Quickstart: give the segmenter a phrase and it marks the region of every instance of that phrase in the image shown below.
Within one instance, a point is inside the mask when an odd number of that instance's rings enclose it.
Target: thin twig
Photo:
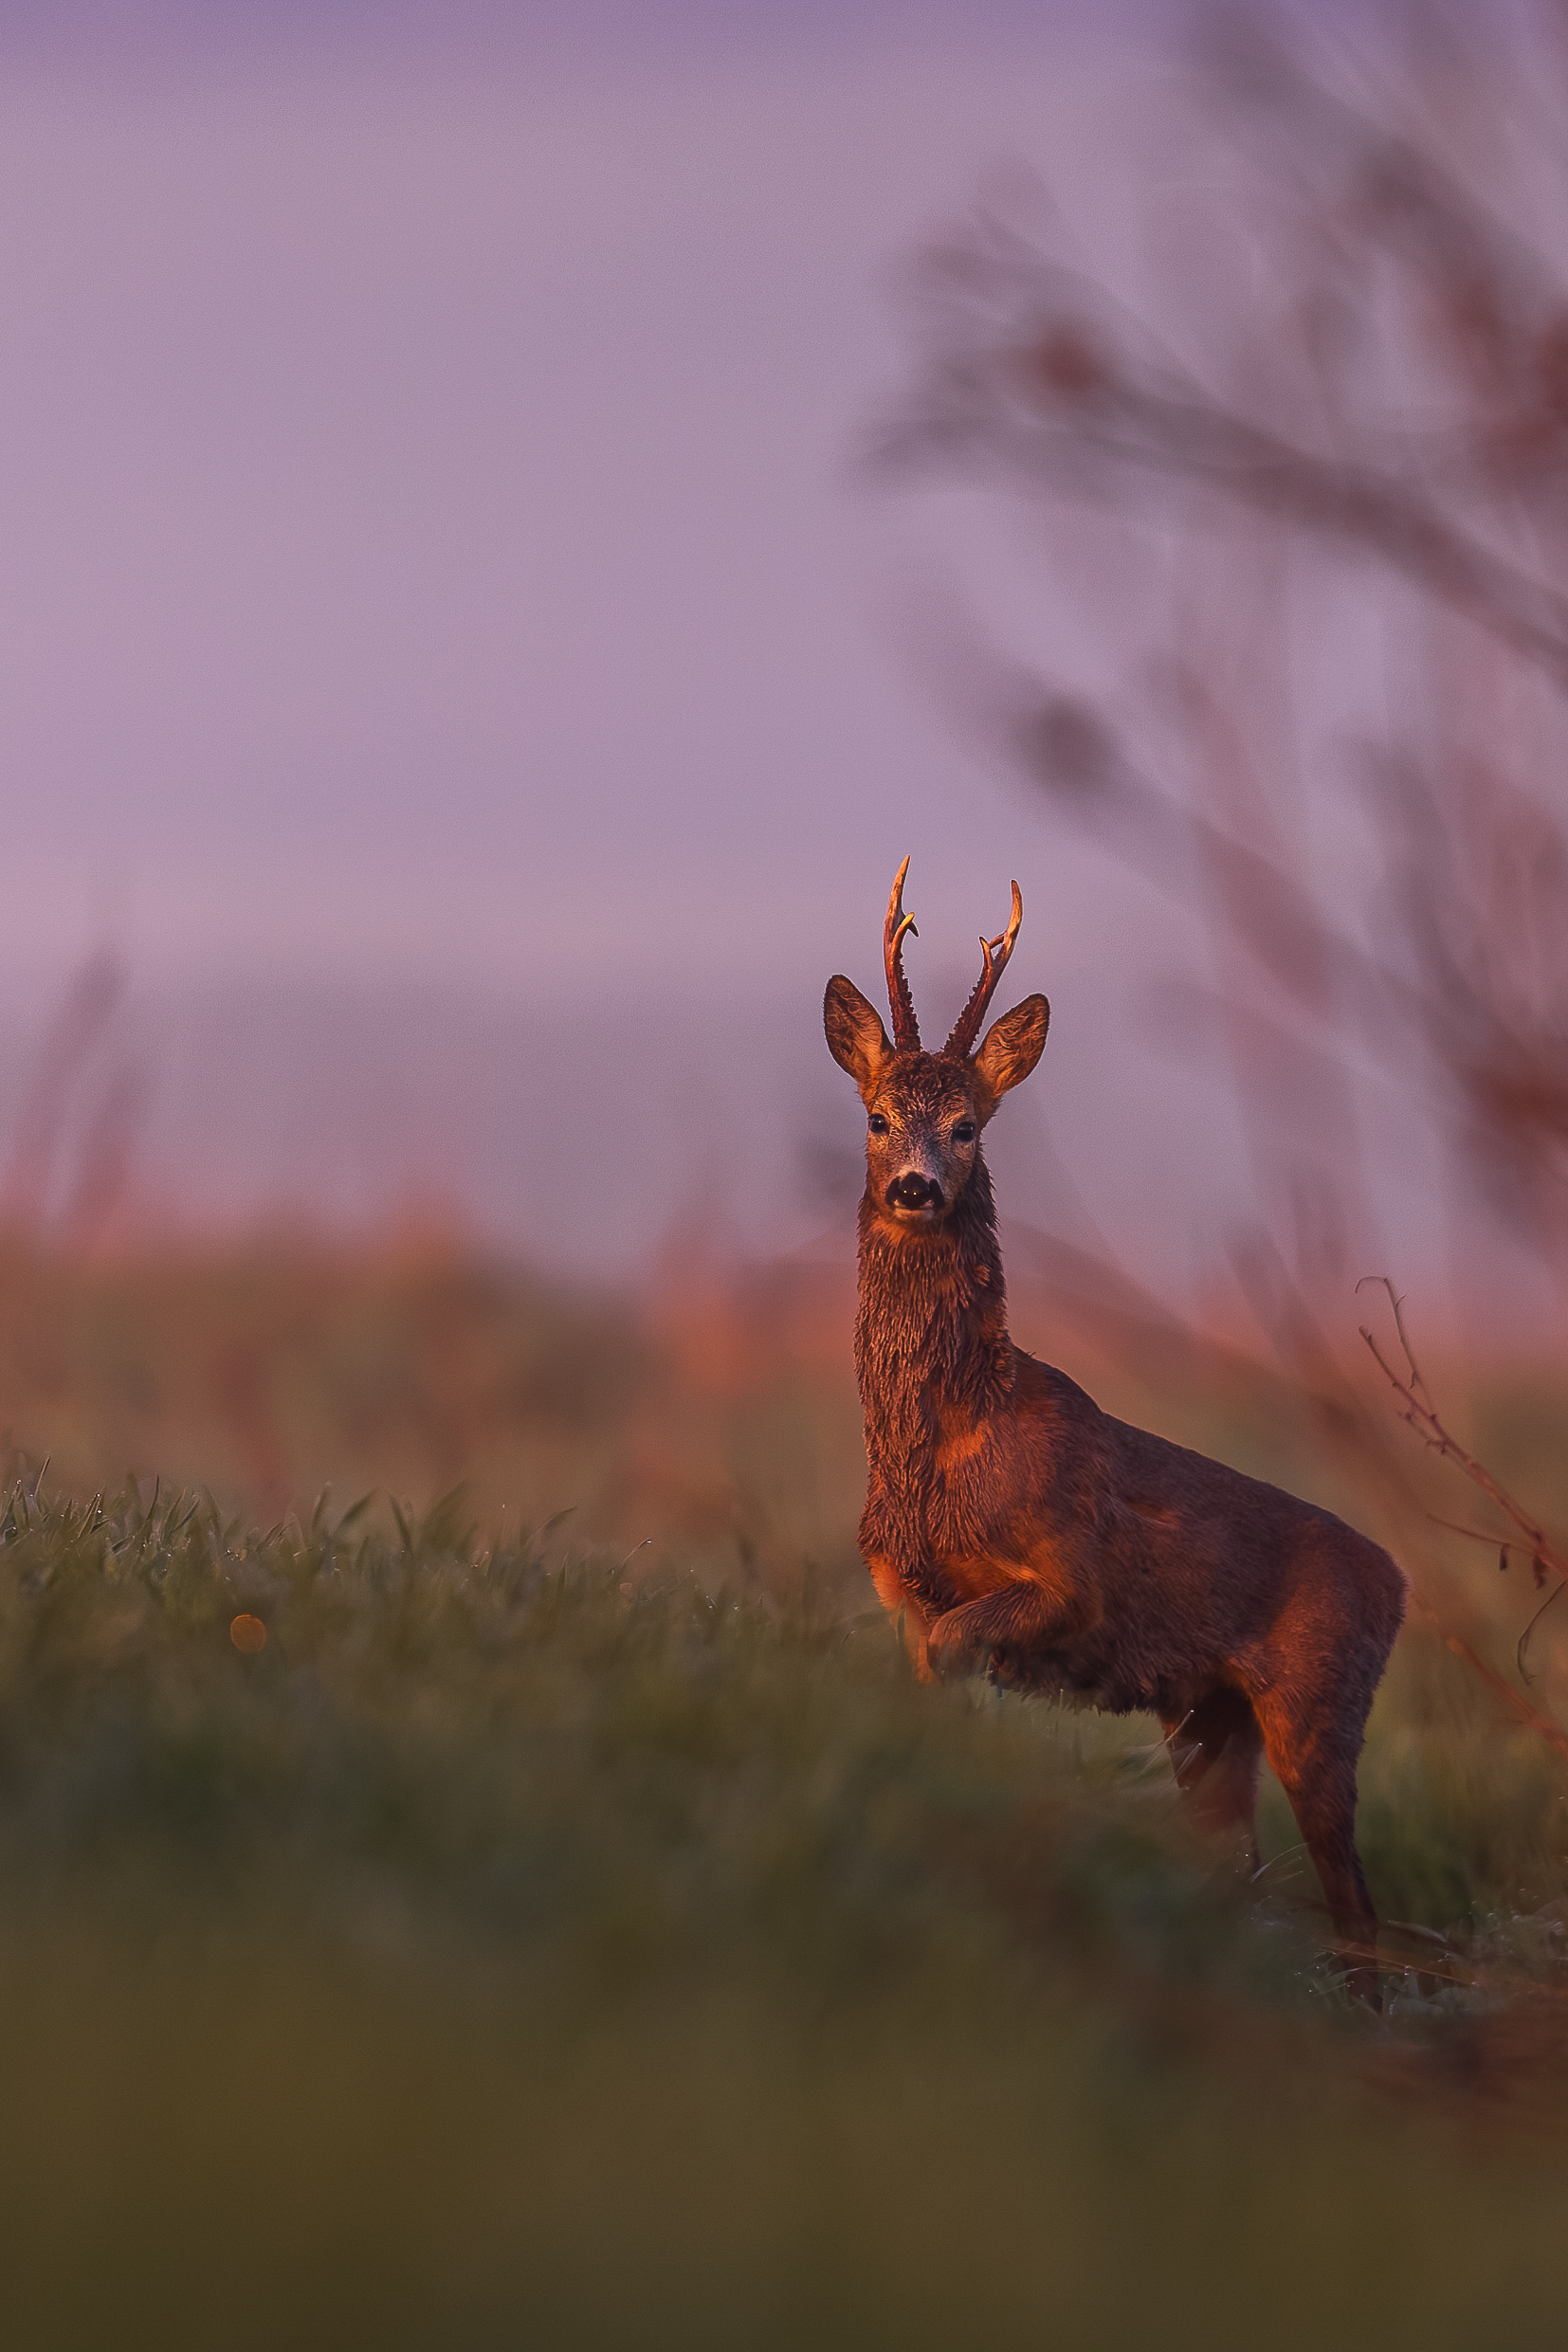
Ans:
[[[1522,1724],[1532,1729],[1568,1759],[1568,1734],[1541,1713],[1467,1642],[1447,1629],[1431,1605],[1413,1590],[1411,1597],[1414,1608],[1444,1642],[1449,1650],[1470,1667]]]
[[[1517,1650],[1517,1665],[1522,1680],[1528,1684],[1531,1679],[1525,1667],[1525,1654],[1530,1636],[1541,1620],[1566,1587],[1560,1582],[1534,1613],[1520,1638]]]
[[[1512,1547],[1507,1540],[1490,1532],[1470,1528],[1459,1522],[1449,1520],[1436,1513],[1429,1511],[1425,1514],[1431,1523],[1493,1548],[1505,1552]]]
[[[1480,1462],[1459,1444],[1443,1423],[1414,1358],[1402,1316],[1402,1304],[1389,1277],[1363,1277],[1357,1289],[1372,1281],[1386,1288],[1409,1375],[1403,1379],[1384,1356],[1371,1331],[1360,1326],[1360,1337],[1404,1403],[1402,1415],[1428,1446],[1454,1463],[1478,1486],[1530,1541],[1534,1557],[1568,1581],[1568,1559],[1556,1550],[1541,1526]]]
[[[1386,1919],[1379,1921],[1379,1934],[1396,1932],[1449,1951],[1453,1949],[1449,1937],[1440,1931],[1413,1923]]]
[[[1388,1294],[1408,1373],[1403,1379],[1387,1359],[1370,1330],[1360,1326],[1360,1337],[1402,1401],[1401,1416],[1431,1449],[1458,1467],[1528,1539],[1538,1590],[1544,1584],[1548,1570],[1559,1582],[1532,1616],[1520,1638],[1515,1657],[1522,1681],[1531,1681],[1524,1661],[1531,1632],[1568,1581],[1568,1559],[1550,1541],[1542,1528],[1487,1469],[1454,1438],[1442,1420],[1415,1359],[1403,1319],[1401,1303],[1389,1277],[1363,1277],[1357,1289],[1368,1282],[1380,1283]],[[1445,1632],[1449,1649],[1468,1658],[1513,1705],[1518,1696],[1492,1669],[1484,1668],[1469,1648]],[[1546,1726],[1546,1721],[1528,1708],[1524,1715],[1568,1755],[1568,1739]],[[1494,1542],[1499,1540],[1428,1514],[1435,1522],[1473,1540]],[[1499,1545],[1505,1559],[1508,1542]]]
[[[1448,1963],[1422,1956],[1392,1954],[1374,1943],[1336,1939],[1327,1945],[1337,1958],[1352,1964],[1378,1965],[1391,1974],[1395,1972],[1429,1977],[1468,1989],[1473,1989],[1488,1981],[1478,1969],[1464,1963]]]

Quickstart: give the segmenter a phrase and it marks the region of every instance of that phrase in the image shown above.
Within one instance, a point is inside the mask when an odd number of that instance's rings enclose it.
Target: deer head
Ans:
[[[1043,994],[1031,994],[992,1025],[976,1049],[975,1037],[1016,939],[1022,918],[1021,894],[1013,882],[1012,918],[1004,933],[982,940],[982,972],[945,1046],[935,1054],[922,1049],[913,1000],[903,967],[903,943],[915,925],[902,908],[907,857],[895,879],[884,925],[884,963],[894,1030],[891,1042],[874,1007],[846,976],[836,975],[827,985],[824,1012],[827,1040],[834,1059],[855,1081],[867,1111],[868,1198],[885,1222],[902,1229],[933,1228],[947,1219],[962,1196],[979,1156],[979,1136],[1005,1093],[1028,1077],[1044,1050],[1049,1007]]]

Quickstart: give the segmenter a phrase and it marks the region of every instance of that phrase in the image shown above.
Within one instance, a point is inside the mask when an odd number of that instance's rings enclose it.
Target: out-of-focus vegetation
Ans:
[[[1391,1933],[1386,2020],[1351,2010],[1286,1808],[1268,1785],[1260,1884],[1187,1832],[1155,1723],[1083,1717],[984,1688],[915,1686],[852,1553],[860,1471],[847,1268],[778,1268],[727,1282],[688,1263],[639,1299],[571,1298],[428,1236],[350,1251],[300,1244],[85,1264],[13,1249],[3,1357],[14,1437],[61,1460],[13,1486],[0,1520],[0,1991],[8,2121],[0,2190],[11,2330],[25,2343],[316,2341],[940,2344],[981,2327],[1120,2346],[1158,2309],[1167,2337],[1309,2344],[1338,2327],[1396,2346],[1467,2343],[1506,2309],[1511,2341],[1545,2342],[1568,2282],[1554,2216],[1568,2179],[1568,1767],[1422,1627],[1406,1634],[1375,1714],[1363,1772],[1362,1849],[1380,1910],[1432,1934]],[[1309,1398],[1240,1357],[1181,1358],[1021,1279],[1019,1331],[1139,1417],[1355,1508],[1357,1455],[1328,1449]],[[1526,1595],[1455,1544],[1447,1605],[1506,1663]],[[1497,1400],[1527,1485],[1553,1422]],[[173,1476],[92,1491],[129,1436],[137,1467]],[[281,1529],[254,1532],[263,1462]],[[265,1628],[259,1650],[236,1647],[237,1615]],[[318,1506],[311,1482],[351,1466]]]
[[[451,1503],[407,1526],[375,1508],[260,1540],[188,1496],[68,1506],[18,1487],[0,1529],[0,1955],[8,2112],[0,2202],[13,2342],[316,2341],[937,2344],[999,2327],[1105,2346],[1126,2343],[1158,2303],[1166,2337],[1309,2344],[1336,2328],[1412,2346],[1467,2343],[1506,2310],[1510,2342],[1546,2342],[1568,2282],[1555,2215],[1568,2177],[1562,1770],[1491,1720],[1441,1652],[1407,1654],[1377,1714],[1366,1771],[1366,1851],[1379,1895],[1449,1928],[1381,2028],[1345,2007],[1274,1809],[1275,1867],[1255,1891],[1187,1835],[1150,1725],[1104,1724],[989,1692],[914,1686],[885,1624],[665,1570],[643,1580],[551,1535],[483,1541]],[[267,1629],[250,1655],[230,1638],[239,1613]]]
[[[1246,1139],[1246,1174],[1218,1207],[1232,1267],[1286,1360],[1299,1364],[1287,1289],[1320,1302],[1385,1264],[1426,1284],[1471,1332],[1544,1335],[1559,1311],[1568,1254],[1568,826],[1561,783],[1568,731],[1568,279],[1564,278],[1566,19],[1552,0],[1503,13],[1375,7],[1327,27],[1273,9],[1215,11],[1164,152],[1125,161],[1140,229],[1103,278],[1085,269],[1072,231],[1075,189],[1001,195],[927,244],[908,276],[910,378],[874,444],[881,479],[967,487],[1028,515],[1045,593],[945,611],[926,668],[947,679],[953,709],[1033,800],[1049,833],[1085,831],[1121,869],[1104,926],[1131,933],[1164,900],[1168,963],[1149,1018]]]
[[[853,1534],[862,1468],[848,1338],[854,1278],[843,1267],[787,1267],[723,1278],[699,1261],[670,1256],[654,1283],[624,1297],[554,1285],[475,1250],[450,1229],[424,1223],[355,1246],[294,1231],[203,1249],[173,1244],[88,1255],[13,1232],[0,1243],[0,1438],[36,1464],[48,1457],[53,1483],[82,1496],[137,1474],[208,1487],[220,1504],[276,1521],[332,1485],[341,1504],[374,1486],[416,1508],[467,1480],[480,1517],[513,1529],[567,1507],[583,1536],[672,1537],[734,1561],[737,1547],[762,1542],[842,1573]]]

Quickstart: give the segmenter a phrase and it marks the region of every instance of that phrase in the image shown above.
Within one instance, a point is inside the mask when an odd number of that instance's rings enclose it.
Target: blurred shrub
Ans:
[[[995,1695],[913,1686],[891,1633],[666,1577],[630,1589],[615,1562],[563,1552],[558,1537],[482,1545],[450,1505],[403,1528],[322,1513],[311,1530],[263,1539],[188,1498],[52,1505],[17,1488],[0,1520],[0,2013],[9,2126],[0,2154],[0,2233],[9,2328],[27,2344],[318,2342],[934,2345],[994,2327],[1110,2348],[1159,2312],[1173,2341],[1314,2343],[1333,2328],[1395,2346],[1459,2346],[1505,2306],[1511,2342],[1545,2343],[1566,2281],[1554,2217],[1565,2179],[1563,1900],[1501,1933],[1517,1851],[1468,1851],[1445,1894],[1471,1918],[1383,2029],[1345,2010],[1287,1868],[1261,1904],[1187,1835],[1162,1759],[1120,1726]],[[1557,1825],[1562,1801],[1486,1732],[1486,1808]],[[1398,1768],[1449,1769],[1471,1725],[1395,1729]],[[1426,1823],[1388,1808],[1382,1867],[1418,1875]],[[1380,1790],[1393,1727],[1380,1709],[1369,1774]],[[229,1635],[241,1612],[267,1632],[247,1653]]]

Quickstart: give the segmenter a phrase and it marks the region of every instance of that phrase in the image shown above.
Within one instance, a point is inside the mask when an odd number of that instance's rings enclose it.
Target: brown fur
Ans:
[[[1018,1349],[1010,1337],[992,1190],[978,1138],[1005,1091],[1030,1074],[1044,1046],[1049,1007],[1033,996],[996,1022],[974,1055],[893,1048],[868,1000],[840,975],[829,985],[824,1018],[831,1052],[857,1081],[872,1124],[860,1221],[860,1294],[855,1343],[870,1474],[860,1544],[883,1605],[902,1615],[920,1675],[986,1664],[1000,1682],[1119,1712],[1147,1708],[1162,1721],[1182,1795],[1201,1826],[1242,1832],[1256,1866],[1255,1791],[1263,1754],[1285,1787],[1340,1935],[1370,1945],[1377,1924],[1354,1842],[1357,1764],[1370,1705],[1404,1613],[1405,1580],[1389,1555],[1328,1512],[1105,1413],[1067,1377]],[[939,1202],[910,1208],[889,1191],[912,1176],[940,1188]],[[1353,1970],[1354,1989],[1377,2001],[1376,1970]]]

